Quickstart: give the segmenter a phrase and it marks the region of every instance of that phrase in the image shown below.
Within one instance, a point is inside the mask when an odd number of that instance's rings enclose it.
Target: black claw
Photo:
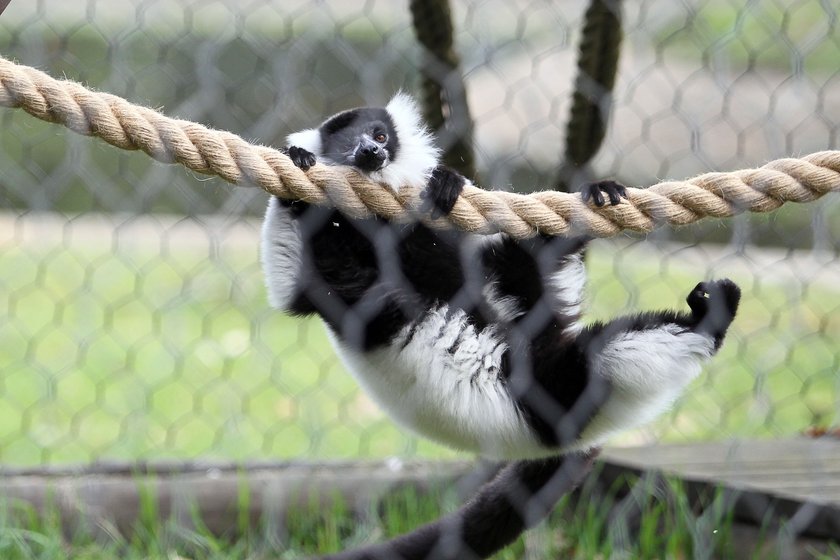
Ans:
[[[307,150],[296,146],[291,146],[283,150],[290,158],[295,165],[304,171],[305,171],[314,166],[317,160],[315,155]]]
[[[431,212],[432,218],[438,218],[449,214],[456,202],[466,182],[465,178],[456,172],[444,166],[437,166],[433,171],[425,189],[422,193],[424,201],[421,211]]]
[[[602,181],[584,185],[581,190],[581,195],[584,202],[593,201],[596,206],[601,207],[605,205],[607,199],[603,198],[605,192],[611,205],[616,205],[620,203],[621,198],[627,198],[627,191],[625,186],[614,181]]]

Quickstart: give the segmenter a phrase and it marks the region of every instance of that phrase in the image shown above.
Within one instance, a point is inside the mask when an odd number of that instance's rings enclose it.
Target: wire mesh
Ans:
[[[397,428],[345,373],[317,320],[290,317],[268,309],[258,255],[259,227],[267,196],[152,162],[142,154],[118,151],[7,109],[0,118],[0,463],[17,466],[65,464],[114,459],[457,457],[462,455]],[[362,105],[383,105],[397,89],[414,90],[419,56],[407,1],[198,1],[92,0],[82,2],[13,2],[0,18],[0,51],[5,56],[150,106],[278,147],[288,133],[313,126],[342,109]],[[782,209],[768,216],[751,216],[593,243],[588,253],[587,320],[606,320],[624,313],[663,307],[683,309],[687,292],[699,279],[730,277],[745,290],[741,308],[723,349],[681,400],[657,422],[613,440],[622,444],[794,436],[813,426],[832,426],[840,409],[840,210],[836,196],[812,204]],[[592,165],[594,175],[640,186],[662,179],[755,166],[767,160],[840,147],[840,35],[837,6],[825,1],[642,0],[624,3],[624,38],[607,139]],[[584,3],[478,0],[452,4],[456,41],[474,126],[476,166],[481,185],[525,192],[554,185],[560,167]]]

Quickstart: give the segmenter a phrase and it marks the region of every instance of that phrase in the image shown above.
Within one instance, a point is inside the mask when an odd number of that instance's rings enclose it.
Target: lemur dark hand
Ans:
[[[605,192],[611,205],[616,205],[620,203],[620,199],[628,197],[625,185],[610,180],[586,184],[581,190],[581,195],[584,202],[588,202],[591,198],[596,206],[601,207],[605,205],[606,201],[604,197]]]
[[[465,177],[441,164],[434,169],[425,189],[422,193],[424,201],[421,211],[431,211],[432,219],[448,215],[451,211],[466,182]]]
[[[316,161],[316,156],[311,152],[303,148],[295,146],[290,146],[282,150],[282,152],[289,156],[289,157],[296,166],[305,171],[315,165]]]
[[[311,152],[303,148],[295,146],[289,146],[279,150],[292,160],[293,164],[305,172],[316,163],[316,156]],[[299,200],[290,200],[278,198],[281,205],[291,209],[294,215],[300,215],[309,208],[309,204]]]

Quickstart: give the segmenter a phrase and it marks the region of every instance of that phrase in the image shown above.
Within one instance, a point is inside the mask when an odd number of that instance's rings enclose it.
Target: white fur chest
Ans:
[[[361,352],[347,347],[328,329],[332,341],[339,355],[362,387],[391,417],[404,426],[426,437],[456,448],[477,452],[484,456],[500,458],[532,457],[551,454],[537,439],[517,408],[499,374],[502,356],[507,345],[489,328],[477,333],[461,310],[448,315],[446,305],[431,312],[419,325],[402,329],[390,346],[367,352]]]

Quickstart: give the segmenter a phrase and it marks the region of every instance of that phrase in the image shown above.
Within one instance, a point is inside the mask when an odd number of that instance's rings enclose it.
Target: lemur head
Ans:
[[[438,149],[434,146],[432,137],[424,125],[416,105],[411,97],[401,92],[395,95],[385,108],[356,108],[339,113],[329,118],[317,128],[294,133],[288,137],[288,145],[306,149],[313,153],[320,162],[330,165],[347,165],[355,167],[369,176],[372,180],[383,183],[396,192],[403,185],[424,186],[438,162]]]
[[[325,163],[354,166],[367,173],[375,172],[389,165],[398,155],[400,144],[393,121],[387,110],[380,108],[360,108],[343,112],[332,117],[319,128],[322,149],[321,158]]]

